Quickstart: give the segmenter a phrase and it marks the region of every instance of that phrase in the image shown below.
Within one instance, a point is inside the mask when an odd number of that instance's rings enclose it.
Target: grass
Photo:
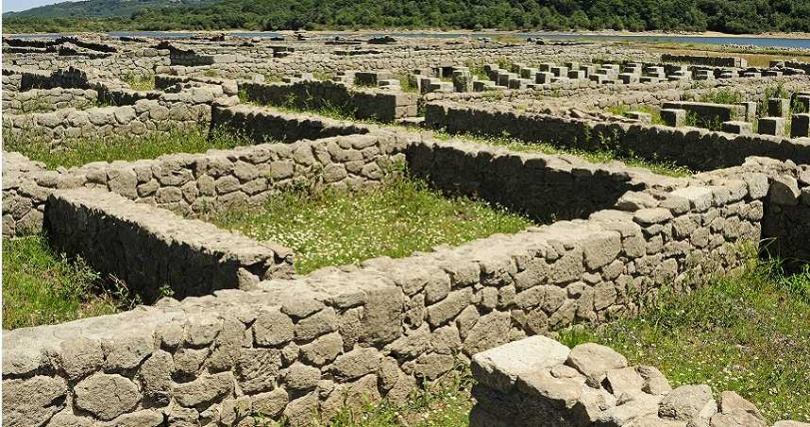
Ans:
[[[394,77],[399,81],[401,89],[404,92],[414,93],[418,93],[418,89],[408,74],[401,74]],[[418,78],[420,77],[415,77]]]
[[[92,162],[101,161],[151,159],[167,153],[198,153],[213,149],[228,149],[243,145],[252,145],[256,143],[241,136],[215,130],[209,137],[208,132],[202,129],[195,129],[186,131],[174,130],[167,134],[154,133],[138,138],[127,136],[108,138],[87,138],[64,140],[57,149],[52,149],[49,142],[26,137],[25,135],[6,138],[4,150],[19,152],[33,160],[45,163],[48,168],[79,166]]]
[[[598,150],[591,150],[563,147],[549,143],[539,142],[526,142],[508,136],[496,137],[485,137],[468,134],[451,135],[440,131],[434,131],[433,135],[438,139],[447,140],[452,139],[472,142],[506,148],[513,151],[534,153],[553,154],[557,155],[564,154],[578,156],[591,163],[607,163],[618,160],[624,162],[627,166],[645,168],[656,174],[677,177],[685,177],[694,173],[686,167],[670,162],[658,159],[646,159],[636,156],[631,153],[625,154],[620,154],[616,150],[605,148]]]
[[[437,191],[430,189],[424,181],[410,178],[405,171],[388,172],[381,187],[367,190],[343,191],[333,189],[288,191],[274,196],[261,208],[244,209],[211,215],[208,220],[223,228],[238,230],[255,239],[275,242],[293,249],[296,254],[295,268],[297,272],[304,274],[325,266],[355,264],[367,259],[380,256],[405,257],[416,251],[428,251],[438,245],[454,245],[499,233],[515,233],[533,224],[529,220],[500,208],[466,198],[446,198]]]
[[[131,89],[138,91],[150,91],[155,90],[155,74],[142,75],[138,75],[130,72],[125,75],[122,80],[129,85]]]
[[[665,124],[661,118],[659,110],[645,105],[631,106],[623,104],[617,106],[609,107],[606,111],[611,114],[624,117],[631,111],[640,112],[650,114],[651,118],[651,124],[658,125]]]
[[[633,363],[657,366],[674,385],[708,383],[716,393],[726,390],[733,390],[754,403],[771,422],[782,419],[810,422],[810,331],[810,269],[792,276],[782,275],[777,263],[752,259],[740,274],[718,279],[708,286],[680,298],[671,295],[663,297],[660,302],[638,318],[614,321],[597,328],[574,329],[562,334],[562,341],[570,346],[583,342],[597,342],[611,347],[623,354]]]
[[[743,95],[738,91],[727,88],[721,88],[721,89],[709,92],[699,97],[697,101],[718,104],[738,104],[744,101]]]
[[[466,60],[465,64],[469,69],[472,77],[476,77],[480,80],[485,80],[483,81],[489,80],[489,76],[484,70],[484,63],[480,61]]]
[[[386,427],[390,426],[427,427],[461,427],[469,425],[469,413],[473,405],[472,398],[470,392],[473,382],[469,367],[455,369],[444,380],[433,385],[428,385],[412,394],[405,404],[397,406],[386,403],[369,405],[361,411],[344,410],[326,424],[331,427]]]
[[[384,400],[380,402],[370,402],[359,410],[345,407],[336,415],[328,420],[313,419],[313,425],[320,427],[388,427],[392,426],[415,427],[467,427],[469,423],[469,415],[473,402],[470,391],[474,382],[468,365],[460,365],[434,383],[427,383],[410,394],[406,402],[396,405]],[[261,415],[253,415],[255,427],[276,427],[286,425],[286,420],[274,422]]]
[[[126,289],[121,282],[111,278],[105,280],[82,259],[70,259],[52,249],[42,234],[12,239],[3,239],[2,257],[3,263],[2,287],[3,305],[3,328],[8,329],[58,323],[82,318],[114,313],[121,309],[132,308],[138,301],[129,297]]]

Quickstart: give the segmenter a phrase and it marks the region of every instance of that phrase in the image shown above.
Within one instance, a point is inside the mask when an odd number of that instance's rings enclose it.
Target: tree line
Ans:
[[[139,10],[128,16],[102,19],[58,18],[40,18],[20,16],[4,16],[4,33],[137,30],[220,30],[231,29],[262,30],[333,29],[337,30],[398,28],[537,30],[601,30],[606,29],[636,31],[715,31],[734,34],[772,32],[810,32],[810,1],[806,0],[272,0],[226,0],[222,2],[200,7],[176,7]]]

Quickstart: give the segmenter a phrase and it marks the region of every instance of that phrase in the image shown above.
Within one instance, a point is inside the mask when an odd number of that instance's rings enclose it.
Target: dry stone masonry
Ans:
[[[329,39],[273,40],[226,36],[164,39],[94,36],[3,40],[3,138],[46,143],[54,150],[69,149],[72,138],[98,142],[119,135],[138,137],[191,128],[213,138],[222,132],[244,138],[244,147],[200,153],[171,153],[151,159],[94,163],[52,170],[15,152],[3,152],[3,237],[11,238],[44,232],[54,249],[82,257],[100,273],[116,275],[150,304],[123,313],[3,332],[3,425],[16,426],[247,426],[284,419],[292,426],[306,426],[381,399],[400,404],[420,385],[440,379],[460,362],[473,364],[476,404],[470,418],[472,426],[766,426],[757,409],[731,392],[713,396],[707,386],[672,387],[655,367],[630,367],[622,356],[605,347],[587,343],[570,349],[546,337],[558,329],[637,314],[665,291],[684,292],[740,267],[750,246],[790,260],[788,268],[801,269],[810,259],[810,149],[807,64],[779,60],[764,68],[749,67],[737,58],[671,57],[616,44],[507,43],[485,39]],[[302,275],[293,274],[294,251],[271,242],[259,242],[202,221],[209,213],[257,207],[274,194],[296,188],[336,188],[348,191],[379,186],[389,169],[402,166],[446,195],[478,198],[547,224],[396,259],[382,257]],[[570,155],[523,152],[436,135],[435,130],[628,154],[689,167],[701,173],[676,179],[618,163],[598,164]],[[154,79],[154,90],[135,90],[132,84]],[[728,104],[709,102],[731,92],[739,98]],[[365,120],[334,120],[317,113]]]
[[[769,425],[757,408],[734,392],[726,391],[715,397],[709,385],[684,385],[674,388],[656,367],[642,365],[630,366],[624,356],[607,347],[592,343],[581,344],[570,349],[557,341],[537,335],[476,354],[472,360],[472,371],[478,382],[472,390],[477,402],[471,413],[470,422],[471,427],[511,427],[546,426],[553,427],[624,426],[686,426],[701,425],[721,427],[765,427]],[[810,424],[788,421],[779,421],[773,427],[806,427]]]
[[[170,293],[179,298],[191,295],[207,295],[224,288],[252,289],[262,279],[292,275],[292,251],[278,245],[264,245],[240,235],[222,231],[210,224],[200,221],[184,219],[169,211],[134,202],[112,192],[90,189],[57,190],[50,195],[45,210],[44,227],[54,247],[68,254],[82,254],[99,272],[115,275],[129,285],[130,289],[141,294],[146,301],[153,301],[161,296],[159,286],[168,287]]]

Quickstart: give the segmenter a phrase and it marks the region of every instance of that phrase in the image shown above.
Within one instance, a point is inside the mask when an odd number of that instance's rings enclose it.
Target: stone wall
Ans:
[[[20,91],[24,91],[36,89],[70,88],[87,89],[92,88],[96,75],[99,70],[95,70],[95,72],[77,68],[71,65],[71,66],[54,70],[50,72],[42,69],[36,69],[36,71],[22,70],[18,71],[22,76]]]
[[[207,153],[166,155],[153,160],[142,160],[135,162],[93,163],[66,171],[45,171],[42,166],[14,153],[4,158],[3,232],[7,237],[39,230],[42,226],[42,217],[48,194],[57,189],[84,187],[105,189],[135,201],[150,204],[182,214],[203,214],[214,211],[259,204],[279,190],[302,185],[327,185],[356,188],[377,183],[383,177],[383,171],[402,144],[394,134],[345,136],[286,144],[265,144],[228,150],[212,150]]]
[[[410,145],[406,151],[410,173],[428,179],[434,187],[441,189],[447,194],[481,198],[493,204],[507,207],[539,221],[587,217],[592,212],[610,207],[627,191],[641,189],[655,179],[649,174],[639,171],[629,170],[623,166],[614,167],[591,164],[578,159],[534,154],[521,154],[505,150],[495,150],[491,148],[466,142],[453,143],[432,141]]]
[[[8,137],[25,138],[50,141],[52,147],[56,147],[66,139],[80,138],[95,139],[125,135],[141,136],[154,132],[165,132],[175,129],[192,129],[207,125],[210,121],[211,107],[210,102],[191,105],[184,102],[163,102],[156,100],[140,100],[133,105],[92,108],[85,110],[78,110],[70,108],[47,113],[36,113],[17,115],[4,115],[3,120],[4,134]]]
[[[3,117],[4,134],[16,137],[24,137],[51,141],[51,146],[58,146],[64,139],[77,138],[87,138],[92,139],[125,134],[139,136],[158,131],[164,132],[174,129],[190,129],[202,127],[207,130],[211,119],[212,104],[223,95],[220,87],[211,88],[194,88],[178,93],[138,92],[127,90],[104,91],[102,98],[125,102],[129,93],[132,105],[113,106],[76,110],[71,108],[45,113],[37,113],[14,115],[8,114]]]
[[[31,54],[12,54],[4,55],[3,64],[41,70],[59,70],[68,66],[83,67],[105,70],[120,78],[129,75],[148,75],[155,74],[156,68],[170,65],[169,52],[165,50],[159,50],[151,48],[138,48],[112,54],[102,58],[93,58],[85,56],[62,56],[53,53]]]
[[[341,55],[341,51],[345,52],[345,46],[318,46],[306,45],[288,57],[265,60],[260,57],[253,63],[247,60],[202,67],[170,67],[173,73],[185,75],[202,75],[213,72],[222,77],[239,78],[257,74],[266,74],[279,76],[290,75],[296,72],[312,72],[327,73],[350,70],[391,70],[398,73],[406,73],[415,69],[460,66],[476,63],[482,64],[496,62],[501,58],[530,65],[545,62],[550,58],[559,61],[591,62],[596,58],[608,57],[616,61],[628,60],[657,61],[657,56],[644,51],[596,44],[576,48],[560,46],[528,44],[508,45],[497,43],[486,43],[475,46],[466,43],[459,45],[449,45],[442,43],[433,43],[426,45],[421,43],[414,45],[376,47],[380,52],[361,55]]]
[[[734,392],[727,391],[719,394],[717,401],[709,385],[683,385],[673,389],[663,374],[656,367],[642,365],[630,366],[624,356],[607,347],[592,343],[581,344],[571,349],[556,341],[543,337],[532,337],[476,354],[472,361],[472,371],[477,383],[471,391],[477,401],[471,413],[470,427],[530,427],[649,426],[679,426],[684,425],[765,427],[769,425],[757,408]],[[774,426],[809,427],[806,423],[781,421]]]
[[[35,89],[23,92],[3,91],[3,113],[13,115],[35,112],[46,112],[69,108],[81,109],[85,109],[96,106],[99,100],[97,91],[92,89],[68,89],[57,88],[53,89]]]
[[[604,123],[573,118],[564,118],[543,114],[536,114],[466,106],[461,104],[444,102],[427,104],[425,110],[425,122],[428,127],[454,133],[468,133],[485,136],[500,137],[505,135],[529,142],[543,142],[556,144],[565,147],[589,150],[614,149],[621,153],[631,153],[642,158],[672,161],[696,170],[709,170],[742,164],[748,156],[763,156],[800,163],[810,163],[810,145],[803,138],[791,139],[761,135],[736,135],[695,128],[678,128],[640,124]]]
[[[22,74],[7,74],[4,68],[2,76],[2,87],[3,93],[16,92],[20,90],[22,82]]]
[[[408,258],[367,260],[360,269],[327,268],[301,278],[260,282],[256,291],[222,290],[211,296],[164,302],[127,313],[5,332],[3,378],[4,424],[24,426],[50,422],[65,424],[98,420],[156,426],[168,422],[251,424],[257,412],[275,421],[284,415],[292,426],[309,425],[315,417],[329,418],[345,406],[356,407],[384,396],[401,403],[421,380],[431,381],[452,370],[457,360],[515,340],[581,321],[602,321],[609,316],[637,312],[642,302],[663,287],[679,288],[696,283],[707,273],[721,273],[739,264],[732,245],[758,242],[762,202],[769,189],[765,175],[748,175],[745,181],[730,179],[682,182],[679,189],[630,194],[613,209],[594,213],[589,220],[564,221],[511,235],[497,235],[452,248],[444,247]]]
[[[717,67],[726,67],[743,68],[747,67],[747,62],[745,59],[738,57],[720,57],[710,56],[688,55],[683,55],[665,54],[667,53],[661,55],[661,60],[664,62],[672,62],[685,63]]]
[[[368,127],[357,125],[351,122],[342,122],[317,116],[311,116],[274,112],[266,108],[244,105],[238,105],[230,108],[214,108],[212,115],[212,128],[228,132],[232,132],[259,142],[271,140],[276,141],[292,142],[303,139],[317,139],[345,135],[357,135],[369,133]]]
[[[799,92],[808,85],[808,76],[783,76],[779,77],[741,78],[730,80],[678,81],[668,81],[653,83],[640,83],[600,85],[588,79],[562,80],[532,89],[505,89],[494,92],[430,93],[423,95],[424,102],[439,101],[449,101],[485,103],[510,103],[528,106],[527,109],[540,108],[556,105],[581,109],[603,109],[619,106],[644,106],[659,108],[667,101],[697,100],[721,91],[739,93],[743,101],[762,101],[766,91],[777,85],[782,85],[784,89],[790,92]]]
[[[125,282],[129,290],[141,296],[146,303],[154,302],[168,290],[176,298],[209,295],[218,290],[232,288],[253,289],[259,281],[277,277],[289,277],[293,272],[292,251],[284,247],[259,243],[240,234],[223,231],[206,222],[184,219],[169,211],[129,200],[117,194],[103,190],[82,188],[67,190],[58,190],[49,196],[45,209],[44,228],[53,247],[71,256],[80,255],[96,270],[104,274],[111,274]]]
[[[734,168],[724,171],[725,174],[746,173],[765,173],[769,175],[771,183],[762,221],[763,252],[768,256],[773,256],[782,260],[784,266],[790,271],[797,272],[810,262],[810,203],[810,165],[796,165],[791,162],[780,162],[768,159],[758,159],[758,161],[749,161],[740,168]]]
[[[250,101],[277,106],[308,109],[332,108],[360,119],[372,119],[384,122],[391,122],[400,118],[416,116],[418,96],[410,93],[367,89],[350,88],[344,84],[328,81],[309,80],[296,82],[291,84],[279,83],[264,84],[243,82],[239,83],[239,90],[245,94]]]

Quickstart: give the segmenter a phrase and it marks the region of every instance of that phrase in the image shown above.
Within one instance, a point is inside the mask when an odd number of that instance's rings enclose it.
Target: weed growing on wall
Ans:
[[[758,117],[766,117],[768,114],[768,100],[774,98],[789,98],[790,96],[789,92],[786,90],[783,82],[778,82],[765,88],[762,98],[759,102],[758,107]]]
[[[394,77],[399,81],[401,90],[405,92],[416,93],[418,92],[418,89],[410,75],[406,74],[401,74]]]
[[[743,95],[739,91],[723,88],[705,94],[698,98],[698,102],[704,102],[718,104],[731,104],[731,105],[740,103],[744,101]]]
[[[810,112],[807,108],[804,103],[799,102],[799,99],[796,97],[794,97],[791,102],[791,113],[794,114],[801,114]]]
[[[65,322],[79,318],[96,316],[133,308],[138,302],[122,282],[113,278],[104,278],[80,258],[70,259],[52,249],[44,235],[39,234],[30,236],[3,240],[2,256],[3,264],[2,286],[3,302],[3,328],[7,329]]]
[[[295,268],[300,273],[307,273],[324,266],[350,264],[356,264],[363,260],[379,256],[402,257],[409,256],[415,251],[428,251],[436,245],[454,245],[498,233],[514,233],[532,225],[530,221],[505,209],[467,198],[447,198],[429,187],[425,181],[410,178],[404,170],[389,172],[379,188],[345,191],[329,188],[322,189],[304,188],[275,195],[260,208],[253,208],[220,213],[208,219],[226,229],[238,230],[255,239],[275,242],[291,248],[296,253]]]
[[[484,66],[483,62],[478,61],[474,61],[470,59],[465,62],[465,66],[469,68],[470,73],[472,77],[476,77],[480,80],[485,80],[483,81],[489,80],[489,76],[484,70]]]
[[[504,57],[499,57],[497,61],[498,66],[500,69],[507,70],[511,71],[513,68],[513,64],[508,58]]]

